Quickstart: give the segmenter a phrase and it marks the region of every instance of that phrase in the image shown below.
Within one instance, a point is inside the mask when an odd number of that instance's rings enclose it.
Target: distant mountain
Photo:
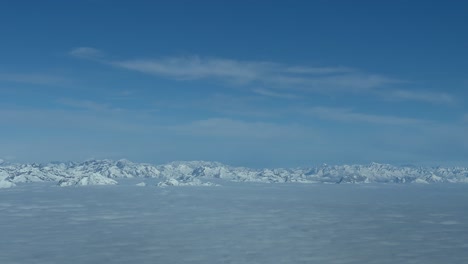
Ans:
[[[60,180],[57,185],[62,187],[80,185],[114,185],[118,184],[118,182],[112,179],[102,175],[98,173],[93,173],[86,175],[82,175],[74,177],[66,177]]]
[[[26,164],[20,164],[0,163],[0,188],[14,187],[17,183],[48,182],[54,182],[61,186],[86,185],[100,185],[117,184],[117,179],[128,178],[156,178],[160,180],[160,186],[215,185],[206,181],[216,179],[229,181],[246,182],[283,183],[287,182],[304,183],[435,183],[468,183],[468,168],[458,167],[446,168],[438,167],[394,166],[387,164],[372,163],[365,165],[337,165],[331,166],[324,164],[320,166],[311,168],[277,169],[255,169],[240,167],[232,167],[216,162],[195,161],[181,162],[173,162],[161,165],[155,165],[140,163],[136,163],[126,160],[105,160],[88,160],[80,163],[74,162],[56,162],[45,164],[32,163]]]

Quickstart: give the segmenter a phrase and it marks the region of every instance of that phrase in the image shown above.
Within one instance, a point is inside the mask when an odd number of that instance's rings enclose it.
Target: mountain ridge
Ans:
[[[167,183],[179,182],[180,184],[169,184],[165,186],[182,186],[203,185],[210,186],[215,184],[205,184],[207,180],[219,179],[228,181],[245,182],[284,183],[288,182],[305,183],[468,183],[468,168],[462,167],[444,167],[400,166],[373,162],[369,164],[339,165],[331,165],[323,164],[319,166],[307,168],[273,168],[255,169],[244,167],[235,167],[212,161],[176,161],[158,165],[154,165],[147,163],[137,163],[124,159],[115,160],[105,159],[100,160],[92,159],[81,162],[76,162],[24,163],[0,163],[0,185],[4,188],[13,187],[17,184],[39,182],[55,182],[60,186],[87,185],[97,185],[118,184],[117,179],[130,178],[155,178]]]

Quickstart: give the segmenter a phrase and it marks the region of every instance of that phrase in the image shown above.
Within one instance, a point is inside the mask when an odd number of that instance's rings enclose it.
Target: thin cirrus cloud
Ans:
[[[452,105],[458,102],[454,96],[447,93],[443,93],[428,91],[420,91],[396,90],[391,90],[393,91],[388,91],[381,94],[381,96],[389,100],[400,101],[409,100],[418,101],[436,104],[441,104]]]
[[[244,61],[216,58],[207,58],[195,56],[187,57],[168,57],[160,59],[124,60],[108,60],[102,61],[112,66],[154,75],[181,80],[210,79],[220,79],[241,84],[259,83],[271,85],[281,88],[318,91],[337,90],[365,90],[379,87],[383,85],[402,82],[398,80],[374,74],[367,74],[351,68],[341,67],[314,67],[292,66],[266,61]],[[87,59],[100,59],[103,53],[96,49],[88,47],[82,47],[71,50],[70,55]]]
[[[104,53],[101,51],[97,49],[89,47],[79,47],[70,51],[70,55],[77,57],[89,59],[95,59],[100,58],[104,56]]]
[[[294,90],[303,91],[322,92],[320,93],[338,92],[369,93],[376,89],[379,89],[387,85],[403,83],[404,81],[374,74],[355,73],[351,74],[340,74],[317,76],[313,75],[313,76],[308,75],[304,76],[292,75],[271,75],[266,83],[280,87],[286,87]]]
[[[56,101],[58,104],[76,109],[86,110],[96,112],[112,111],[116,111],[116,109],[109,106],[110,105],[94,102],[95,101],[85,100],[77,100],[65,98],[61,98]]]
[[[367,94],[385,99],[404,101],[414,101],[437,104],[449,104],[453,102],[453,97],[448,94],[437,93],[429,91],[411,91],[394,88],[402,84],[407,84],[411,82],[377,74],[368,73],[352,68],[339,66],[335,67],[307,67],[299,65],[288,65],[266,61],[243,61],[228,59],[193,56],[183,57],[169,57],[158,59],[117,60],[105,59],[102,51],[89,47],[79,47],[71,51],[70,55],[85,59],[96,60],[115,67],[176,80],[191,80],[214,79],[228,82],[237,86],[247,87],[256,94],[271,97],[290,99],[297,96],[290,93],[281,93],[273,90],[284,90],[293,91],[298,94],[311,92],[328,94],[359,93]],[[255,88],[259,86],[265,86],[271,88],[267,90]]]
[[[246,85],[251,84],[259,84],[271,86],[279,88],[304,92],[310,91],[326,93],[336,91],[346,91],[353,92],[374,89],[382,86],[402,82],[398,80],[378,75],[361,73],[357,72],[344,71],[339,67],[335,69],[330,67],[322,68],[305,68],[289,67],[281,64],[268,62],[236,61],[235,60],[211,58],[202,58],[196,56],[192,57],[181,57],[167,58],[159,60],[144,60],[114,61],[109,63],[114,66],[153,75],[164,76],[171,78],[182,80],[209,79],[218,79],[227,81],[231,83]]]
[[[105,133],[122,132],[140,133],[143,131],[156,131],[155,126],[148,122],[144,122],[134,116],[141,116],[141,113],[129,112],[119,112],[118,116],[113,112],[104,110],[98,111],[92,108],[88,108],[84,104],[81,108],[87,111],[76,111],[64,109],[23,108],[0,108],[0,119],[5,120],[4,125],[10,128],[25,128],[29,131],[32,130],[45,131],[56,130],[67,131],[67,133],[79,133],[79,131],[85,131],[89,130],[107,132]]]
[[[9,82],[20,83],[40,85],[56,85],[66,83],[68,80],[65,78],[58,76],[46,74],[30,73],[0,73],[0,81]]]
[[[211,136],[229,138],[245,138],[260,139],[287,138],[309,137],[315,133],[311,130],[301,126],[292,124],[279,124],[264,122],[250,122],[226,118],[207,118],[209,119],[197,120],[186,124],[182,124],[175,126],[169,128],[177,133],[201,136]]]
[[[288,93],[283,93],[277,92],[269,89],[259,88],[255,88],[257,89],[253,89],[253,92],[259,95],[270,97],[280,98],[287,99],[295,99],[299,98],[299,96],[294,94]]]
[[[366,123],[380,125],[419,125],[428,124],[429,121],[419,119],[402,117],[383,115],[378,115],[355,112],[351,109],[341,108],[319,107],[314,107],[309,109],[304,110],[304,113],[323,119],[336,121],[350,123]]]
[[[344,73],[348,73],[357,72],[357,70],[353,68],[345,67],[308,67],[294,66],[292,67],[286,68],[287,73],[288,72],[302,74],[329,74]]]
[[[152,60],[116,61],[111,63],[112,65],[123,68],[150,74],[170,77],[178,79],[185,79],[190,80],[197,79],[218,78],[236,81],[244,83],[254,81],[260,79],[263,75],[267,73],[272,66],[268,63],[254,62],[240,62],[232,60],[218,59],[202,59],[195,56],[186,58],[182,57],[168,58],[160,60]]]

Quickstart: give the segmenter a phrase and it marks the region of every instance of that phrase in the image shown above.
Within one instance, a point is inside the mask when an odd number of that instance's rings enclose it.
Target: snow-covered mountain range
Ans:
[[[127,160],[89,160],[81,163],[73,162],[59,162],[44,164],[31,163],[25,164],[11,164],[4,162],[0,163],[0,188],[12,187],[20,183],[43,182],[53,182],[60,186],[87,185],[101,185],[118,184],[118,179],[127,178],[155,178],[160,180],[159,186],[190,186],[195,185],[212,186],[217,184],[210,183],[209,180],[217,179],[240,182],[254,182],[277,183],[293,182],[300,183],[446,183],[468,183],[468,168],[460,167],[443,168],[439,167],[432,168],[426,167],[402,166],[396,166],[385,164],[372,163],[367,165],[338,165],[330,166],[325,164],[320,166],[311,168],[277,169],[255,169],[240,167],[232,167],[216,162],[193,161],[187,162],[176,162],[160,165],[155,165],[140,163],[134,163]]]

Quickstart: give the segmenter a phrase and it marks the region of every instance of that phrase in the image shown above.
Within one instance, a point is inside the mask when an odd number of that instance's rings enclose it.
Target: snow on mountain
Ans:
[[[30,164],[12,164],[5,166],[0,167],[0,175],[5,173],[11,182],[18,183],[40,182],[47,181],[57,181],[66,175],[63,171],[54,167],[48,167],[48,166],[35,163]]]
[[[118,184],[118,182],[110,178],[108,178],[100,174],[96,173],[93,173],[89,175],[83,175],[79,177],[76,177],[64,178],[59,181],[57,185],[63,187],[67,186],[71,186],[82,185],[82,186],[89,185],[114,185]]]
[[[203,182],[198,179],[193,179],[189,181],[180,181],[176,179],[172,178],[169,179],[165,181],[161,182],[160,182],[156,185],[159,187],[178,186],[218,186],[220,185],[216,184],[209,182]]]
[[[80,163],[72,162],[57,162],[45,164],[13,164],[5,163],[0,165],[0,180],[5,186],[17,183],[44,182],[58,182],[60,186],[99,184],[117,184],[113,179],[126,178],[156,178],[162,181],[159,185],[172,186],[199,185],[210,179],[243,182],[284,183],[288,182],[305,183],[437,183],[468,183],[468,168],[459,167],[449,168],[438,167],[434,168],[407,166],[395,166],[387,164],[372,163],[365,165],[337,165],[331,166],[324,164],[315,168],[271,169],[255,169],[240,167],[232,167],[216,162],[197,161],[181,162],[173,162],[161,165],[134,163],[127,160],[88,160]]]
[[[10,177],[10,175],[7,170],[6,170],[1,167],[0,168],[0,181],[4,180]]]
[[[122,159],[117,161],[107,160],[89,160],[82,163],[77,164],[73,164],[68,167],[67,171],[72,174],[84,174],[97,173],[109,178],[132,178],[137,177],[156,178],[160,176],[160,171],[154,166],[148,164],[136,163],[131,162],[127,160]]]
[[[369,183],[373,182],[378,183],[417,183],[426,182],[430,183],[445,182],[465,182],[468,178],[468,168],[447,168],[443,169],[439,168],[409,167],[399,167],[386,164],[372,163],[368,165],[351,165],[331,166],[325,165],[312,169],[307,174],[313,181],[336,183]]]
[[[283,182],[294,181],[298,179],[302,171],[299,169],[295,170],[281,169],[268,169],[258,170],[241,167],[231,167],[217,162],[195,161],[191,161],[189,162],[174,162],[158,166],[158,168],[165,177],[172,178],[178,178],[191,177],[213,179],[222,179],[231,181],[248,182]]]
[[[0,189],[5,188],[10,188],[15,186],[17,185],[7,180],[0,180]]]

